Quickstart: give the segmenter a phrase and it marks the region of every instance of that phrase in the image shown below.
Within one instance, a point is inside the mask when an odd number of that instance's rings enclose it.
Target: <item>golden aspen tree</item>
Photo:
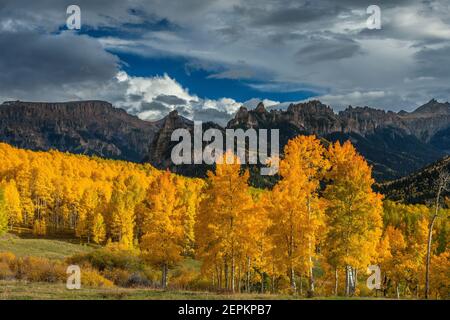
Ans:
[[[100,184],[97,195],[97,205],[89,223],[89,232],[90,236],[95,243],[99,244],[103,243],[106,239],[107,232],[107,228],[106,221],[104,216],[107,212],[109,203],[108,184]]]
[[[8,217],[9,225],[11,230],[15,225],[23,222],[22,215],[22,210],[19,193],[17,189],[15,181],[11,181],[4,184],[4,189],[5,207]]]
[[[4,189],[0,186],[0,235],[2,235],[7,231],[8,227],[8,217],[7,213],[6,208],[4,193]]]
[[[448,299],[450,291],[450,272],[449,274],[450,266],[450,250],[447,249],[446,251],[438,255],[434,255],[431,260],[430,285],[430,294],[433,295],[437,299]]]
[[[161,284],[163,288],[167,288],[169,269],[177,264],[182,259],[184,230],[181,223],[180,200],[173,176],[167,171],[158,176],[156,180],[152,182],[148,189],[140,210],[143,217],[143,234],[140,245],[146,259],[152,264],[160,267],[162,271]]]
[[[377,253],[376,257],[375,262],[380,268],[382,280],[380,291],[381,289],[385,297],[387,292],[389,281],[389,268],[392,257],[391,246],[388,232],[387,234],[385,230],[376,249]],[[337,288],[335,288],[334,294],[337,295]],[[376,295],[378,294],[378,291],[375,291]]]
[[[34,233],[45,234],[46,229],[61,232],[70,233],[75,232],[83,237],[88,237],[93,234],[91,228],[92,213],[97,210],[84,210],[85,204],[84,192],[88,189],[101,190],[105,197],[102,205],[109,204],[114,183],[118,176],[136,176],[136,188],[131,187],[128,199],[132,207],[140,201],[139,197],[134,198],[133,194],[143,194],[139,189],[145,190],[153,176],[157,174],[157,170],[148,165],[142,165],[77,155],[72,155],[55,151],[39,152],[17,149],[5,144],[0,144],[0,160],[2,164],[0,168],[0,181],[14,182],[20,195],[21,214],[24,226],[34,229]],[[133,218],[133,210],[129,210],[123,217]],[[108,224],[108,231],[112,228],[107,219],[104,224]],[[102,208],[102,215],[109,211]],[[104,218],[110,218],[105,214]],[[14,215],[19,219],[20,215]]]
[[[419,287],[424,284],[425,270],[424,262],[426,258],[427,246],[428,224],[428,218],[430,215],[430,209],[424,205],[407,205],[390,201],[385,201],[383,205],[384,211],[385,235],[387,229],[392,227],[401,232],[406,244],[401,256],[401,260],[397,261],[384,269],[387,276],[385,295],[389,290],[389,284],[397,283],[414,292],[416,297],[419,297]],[[439,231],[440,224],[436,224],[436,231]],[[393,270],[394,263],[397,269]],[[403,269],[398,269],[400,265]],[[397,277],[394,280],[393,276]]]
[[[395,290],[397,298],[400,298],[400,293],[399,288],[400,284],[404,277],[405,267],[404,263],[407,244],[401,231],[389,225],[386,230],[383,240],[388,243],[384,243],[389,247],[389,252],[384,253],[385,257],[381,262],[381,268],[386,271],[386,275],[387,279],[392,280],[394,283]]]
[[[31,174],[31,191],[32,199],[34,204],[35,212],[35,226],[33,227],[35,234],[40,235],[46,235],[46,222],[48,213],[52,203],[52,196],[51,198],[52,190],[51,177],[50,168],[44,165],[44,159],[36,159],[32,165]]]
[[[83,237],[87,237],[87,242],[90,243],[91,234],[90,229],[93,224],[93,219],[96,214],[95,211],[98,205],[98,199],[97,190],[94,188],[87,188],[83,193],[82,199],[81,199],[79,208],[77,222],[75,231],[77,236],[81,238]]]
[[[327,154],[331,167],[327,174],[327,186],[324,194],[328,206],[326,210],[327,220],[327,232],[326,243],[328,247],[327,254],[329,263],[336,268],[346,268],[346,295],[353,294],[357,281],[357,270],[366,268],[376,255],[376,248],[382,232],[382,196],[371,189],[374,182],[371,176],[371,169],[363,157],[358,154],[352,144],[348,141],[342,145],[338,142],[330,146]]]
[[[118,176],[114,182],[113,192],[112,192],[109,212],[110,234],[114,238],[122,245],[126,248],[132,248],[134,241],[135,213],[135,206],[142,200],[143,188],[138,182],[137,177],[133,175],[127,175],[126,173]]]
[[[95,212],[91,222],[90,232],[90,236],[95,243],[99,244],[104,242],[106,235],[106,230],[103,215],[99,212]]]
[[[242,249],[243,253],[239,262],[239,269],[246,272],[240,272],[243,274],[246,291],[250,293],[252,276],[252,269],[258,275],[260,283],[260,290],[262,294],[269,289],[266,285],[267,278],[271,279],[272,265],[271,253],[273,246],[271,239],[268,235],[268,231],[271,221],[268,217],[268,210],[267,212],[269,198],[268,195],[271,192],[250,189],[254,204],[253,208],[249,214],[249,219],[248,223],[250,231]],[[242,287],[239,284],[239,289]]]
[[[418,275],[421,271],[421,266],[424,256],[419,260],[416,259],[416,252],[412,249],[411,244],[403,233],[401,229],[397,229],[389,225],[385,231],[385,236],[389,239],[390,251],[390,258],[383,264],[386,271],[387,279],[393,282],[393,287],[397,298],[400,298],[401,294],[401,287],[403,287],[403,294],[406,290],[411,285],[416,286]],[[423,225],[425,231],[427,225]],[[416,288],[416,294],[418,294],[418,290]]]
[[[243,254],[242,249],[251,245],[253,231],[250,224],[253,205],[253,200],[249,192],[248,182],[249,174],[247,170],[244,174],[240,173],[241,166],[237,157],[228,151],[216,165],[215,173],[208,172],[204,194],[199,210],[196,228],[198,251],[198,256],[203,259],[203,270],[210,269],[217,269],[219,284],[235,293],[236,287],[236,268],[238,260]],[[222,272],[224,276],[224,286],[222,284]]]
[[[63,228],[71,229],[72,230],[76,228],[76,222],[78,214],[78,205],[79,201],[77,192],[75,192],[77,181],[69,179],[64,179],[62,186],[62,202],[59,209],[61,217],[62,223]]]
[[[36,235],[41,236],[45,236],[47,233],[47,224],[45,219],[37,219],[34,221],[33,228],[33,234]]]
[[[23,223],[27,226],[32,226],[34,222],[34,205],[32,200],[30,184],[31,176],[30,168],[28,162],[24,162],[16,167],[15,175],[15,179],[16,185],[20,195],[20,200],[22,208],[22,215]]]
[[[444,168],[442,168],[438,174],[438,176],[435,182],[436,196],[434,206],[434,214],[430,218],[428,234],[427,247],[426,264],[425,287],[425,298],[428,299],[429,291],[429,285],[430,267],[432,251],[432,244],[433,228],[439,216],[441,205],[441,201],[443,197],[444,192],[448,191],[450,187],[450,171]]]
[[[196,216],[201,198],[201,190],[203,186],[203,181],[199,179],[185,179],[187,178],[176,176],[175,181],[176,185],[181,202],[180,208],[181,212],[181,221],[184,231],[184,244],[183,255],[187,257],[194,257],[195,235],[194,227],[195,227]]]
[[[299,136],[288,142],[284,150],[285,156],[280,165],[281,181],[274,187],[272,198],[272,206],[269,217],[273,221],[270,230],[270,234],[275,244],[275,254],[277,261],[286,267],[293,293],[297,291],[295,276],[296,268],[309,277],[309,294],[313,295],[314,291],[313,262],[316,250],[317,238],[318,231],[324,223],[324,203],[318,196],[320,181],[329,164],[324,156],[325,150],[317,139],[313,136]]]

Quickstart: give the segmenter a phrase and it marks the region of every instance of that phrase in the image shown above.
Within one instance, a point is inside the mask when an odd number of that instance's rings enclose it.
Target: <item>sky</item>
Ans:
[[[381,30],[367,28],[367,8],[373,2],[362,0],[137,0],[126,1],[114,0],[42,0],[38,1],[14,0],[0,0],[0,100],[44,101],[105,100],[145,120],[160,119],[173,110],[191,119],[217,122],[224,125],[242,105],[252,108],[260,101],[273,107],[290,102],[318,99],[339,111],[348,106],[367,106],[394,111],[405,110],[410,111],[434,98],[444,102],[450,100],[450,0],[376,0],[381,11]],[[81,30],[68,30],[66,9],[73,3],[81,8]]]

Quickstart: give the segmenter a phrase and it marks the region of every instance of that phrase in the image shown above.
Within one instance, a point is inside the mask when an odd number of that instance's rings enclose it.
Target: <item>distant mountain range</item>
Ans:
[[[44,150],[55,149],[72,153],[94,155],[101,157],[139,162],[150,152],[149,147],[155,135],[161,127],[162,122],[147,122],[128,114],[123,109],[115,108],[109,103],[101,101],[87,101],[60,103],[35,103],[16,101],[12,102],[6,102],[0,105],[0,141],[22,148],[37,150]]]
[[[379,181],[395,179],[405,176],[441,158],[450,153],[450,104],[438,102],[434,99],[412,112],[388,112],[367,107],[350,107],[336,114],[332,109],[319,101],[291,104],[285,111],[277,110],[267,110],[261,102],[253,111],[242,106],[225,128],[279,128],[281,148],[291,138],[300,134],[314,134],[328,141],[344,141],[350,139],[362,155],[373,165],[375,178]],[[171,132],[179,127],[193,130],[193,122],[181,116],[175,111],[159,121],[144,121],[106,102],[100,101],[86,101],[59,103],[41,103],[14,101],[0,104],[0,141],[22,148],[37,150],[47,150],[52,149],[136,162],[147,161],[160,168],[168,168],[181,174],[200,176],[205,173],[205,168],[186,165],[179,167],[173,165],[170,161],[171,148],[176,144],[170,141]],[[214,127],[223,130],[218,124],[208,123],[203,125],[204,129]]]
[[[255,110],[240,109],[234,118],[228,123],[228,127],[257,128],[280,128],[281,140],[282,144],[294,136],[301,134],[314,134],[329,141],[339,141],[351,140],[358,150],[373,166],[376,180],[389,180],[404,176],[450,153],[450,103],[439,103],[434,99],[410,113],[403,111],[398,113],[374,109],[367,107],[350,107],[336,114],[331,108],[318,101],[313,101],[297,104],[291,104],[286,111],[272,110],[268,112],[261,103]]]

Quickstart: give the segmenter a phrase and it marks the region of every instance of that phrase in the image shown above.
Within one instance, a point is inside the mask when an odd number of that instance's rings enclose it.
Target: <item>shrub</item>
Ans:
[[[62,263],[49,261],[48,259],[37,257],[24,257],[26,258],[16,260],[15,271],[17,278],[34,282],[52,282],[64,281],[66,278],[66,268]]]
[[[141,272],[146,279],[148,279],[149,283],[149,286],[155,287],[159,287],[161,282],[161,270],[155,268],[147,265],[148,266],[145,266]]]
[[[16,257],[13,253],[9,252],[0,252],[0,262],[2,262],[8,264],[9,266],[13,264],[16,259]]]
[[[92,287],[97,287],[110,288],[114,287],[114,286],[113,282],[107,279],[101,275],[98,271],[91,269],[82,269],[81,274],[81,283],[83,286]]]
[[[103,272],[104,277],[112,281],[115,285],[123,287],[127,286],[128,280],[129,279],[131,275],[129,271],[122,269],[118,268],[114,268],[114,269],[107,270]]]
[[[7,263],[0,261],[0,280],[9,280],[14,279],[15,276],[13,271],[12,271]]]
[[[192,288],[193,284],[199,281],[201,276],[199,263],[194,260],[188,259],[173,270],[170,278],[169,285],[174,288],[181,289],[188,289]]]
[[[106,270],[104,273],[104,277],[114,282],[115,285],[123,287],[133,287],[150,286],[151,283],[144,273],[140,272],[132,272],[122,269],[117,268],[110,270]]]
[[[128,287],[143,287],[143,286],[147,287],[151,285],[151,283],[143,273],[139,272],[135,272],[131,274],[126,285]]]
[[[68,259],[69,264],[76,264],[81,265],[85,263],[89,263],[93,267],[101,271],[108,270],[116,269],[117,268],[131,270],[141,270],[144,268],[144,264],[137,254],[133,251],[120,250],[116,250],[109,248],[102,248],[87,254],[81,254],[75,255]]]
[[[188,289],[190,290],[203,291],[208,291],[212,289],[211,286],[211,281],[201,276],[197,276],[197,277],[190,281]]]

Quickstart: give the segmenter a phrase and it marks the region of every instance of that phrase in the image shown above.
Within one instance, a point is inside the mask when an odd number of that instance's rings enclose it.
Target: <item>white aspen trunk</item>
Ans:
[[[239,263],[238,268],[238,292],[241,293],[241,271],[242,267],[241,263]]]
[[[346,288],[345,292],[346,296],[350,296],[351,280],[351,268],[350,266],[346,266]]]
[[[231,287],[232,293],[235,293],[235,260],[234,253],[232,253],[231,270]]]
[[[246,287],[246,292],[249,293],[250,293],[250,276],[251,262],[251,258],[249,257],[247,257],[247,270]]]
[[[436,196],[435,208],[435,212],[429,225],[428,236],[427,246],[426,265],[425,293],[425,299],[428,299],[429,295],[429,279],[430,271],[431,251],[431,247],[433,227],[436,220],[438,216],[441,193],[446,190],[450,180],[450,175],[443,171],[439,174],[438,183],[438,188]]]
[[[168,288],[167,287],[167,277],[168,267],[166,263],[164,265],[163,263],[162,270],[161,287],[164,289]]]
[[[303,279],[302,274],[300,274],[300,278],[299,289],[299,293],[302,297],[303,293]]]
[[[295,294],[297,293],[297,289],[295,279],[295,272],[293,267],[291,267],[290,270],[290,285],[293,292]]]
[[[314,294],[315,289],[314,282],[313,268],[312,253],[312,243],[311,236],[309,236],[308,239],[308,244],[309,264],[309,289],[308,296],[312,297]],[[311,217],[311,209],[310,198],[308,197],[307,205],[308,209],[308,221],[310,221]]]
[[[224,267],[225,287],[228,291],[229,287],[229,283],[228,270],[228,265],[226,261],[225,262]]]
[[[338,294],[338,269],[336,266],[335,271],[335,284],[334,293],[336,297]]]

